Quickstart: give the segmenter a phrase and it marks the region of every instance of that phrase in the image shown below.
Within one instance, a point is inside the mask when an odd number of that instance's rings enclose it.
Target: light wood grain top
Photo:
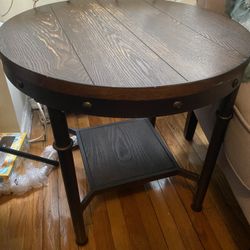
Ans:
[[[7,21],[0,30],[0,54],[18,67],[27,70],[27,74],[31,73],[47,79],[56,80],[54,85],[43,80],[43,83],[35,83],[47,88],[60,91],[64,90],[75,95],[83,90],[91,96],[97,88],[141,89],[146,88],[161,88],[186,85],[187,82],[200,82],[204,80],[226,74],[248,61],[250,56],[250,33],[240,25],[225,17],[188,5],[160,0],[73,0],[68,2],[55,3],[25,12]],[[92,85],[93,91],[89,90]]]

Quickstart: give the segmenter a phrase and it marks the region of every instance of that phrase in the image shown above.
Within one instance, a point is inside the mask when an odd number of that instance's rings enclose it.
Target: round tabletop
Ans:
[[[86,108],[87,113],[98,113],[94,108],[93,102],[100,106],[106,103],[110,109],[115,108],[114,104],[123,102],[123,106],[130,102],[150,102],[157,101],[170,100],[180,112],[199,106],[208,104],[212,98],[221,98],[232,91],[236,87],[249,60],[250,54],[250,33],[242,26],[226,17],[189,5],[158,0],[72,0],[44,6],[33,9],[16,16],[5,23],[0,30],[0,53],[5,72],[10,80],[23,92],[48,105],[64,109],[72,105],[69,109]]]

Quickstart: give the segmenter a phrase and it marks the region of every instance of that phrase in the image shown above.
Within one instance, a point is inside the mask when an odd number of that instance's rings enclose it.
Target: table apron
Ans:
[[[57,93],[43,89],[29,83],[25,83],[25,88],[21,89],[17,86],[21,91],[30,96],[39,102],[53,108],[70,112],[80,113],[110,117],[121,117],[125,118],[144,117],[160,116],[185,112],[199,108],[217,102],[229,94],[235,89],[232,87],[233,79],[222,85],[197,94],[177,98],[149,101],[127,101],[105,100],[85,98]]]
[[[241,67],[234,72],[232,72],[227,76],[221,76],[222,81],[217,80],[217,84],[209,84],[210,86],[205,90],[190,95],[186,95],[169,98],[164,99],[146,100],[119,100],[97,99],[61,93],[38,86],[33,80],[26,77],[13,70],[9,67],[8,63],[3,63],[4,67],[5,73],[9,79],[20,91],[33,98],[37,101],[52,108],[69,112],[82,113],[90,115],[96,115],[110,117],[133,118],[138,117],[150,117],[167,115],[185,112],[200,108],[219,101],[223,98],[228,95],[238,87],[240,83],[244,68],[245,67]],[[214,79],[210,81],[215,81]]]

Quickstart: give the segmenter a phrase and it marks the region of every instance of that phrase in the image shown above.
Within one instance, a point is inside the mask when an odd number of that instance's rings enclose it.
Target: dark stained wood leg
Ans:
[[[190,111],[187,116],[184,130],[184,135],[186,139],[186,140],[190,141],[194,138],[193,137],[197,124],[197,119],[195,114],[194,111]]]
[[[154,127],[155,127],[156,119],[156,117],[150,117],[149,120]]]
[[[81,204],[80,199],[76,176],[75,169],[72,152],[72,141],[69,136],[67,123],[66,118],[64,112],[50,108],[48,108],[51,123],[54,136],[54,147],[58,152],[64,184],[73,224],[76,237],[76,243],[82,245],[87,242],[87,238],[85,230]]]
[[[226,130],[229,122],[232,117],[233,111],[233,107],[238,90],[238,87],[236,90],[222,100],[221,104],[217,113],[217,119],[214,127],[212,136],[209,145],[205,160],[201,174],[198,183],[197,188],[192,205],[192,209],[195,211],[202,211],[202,204],[205,197],[210,180],[213,172],[220,149],[223,142]]]

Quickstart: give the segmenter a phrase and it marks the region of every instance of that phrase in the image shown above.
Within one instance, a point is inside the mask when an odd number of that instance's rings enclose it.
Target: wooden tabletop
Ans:
[[[0,29],[0,55],[5,64],[11,64],[16,73],[16,77],[25,77],[24,81],[30,79],[35,86],[60,93],[86,97],[129,100],[162,99],[185,93],[187,95],[206,90],[228,74],[246,66],[250,56],[250,33],[240,25],[226,17],[188,5],[160,0],[73,0],[66,2],[56,3],[27,11],[7,21]],[[6,65],[6,75],[10,70]]]

